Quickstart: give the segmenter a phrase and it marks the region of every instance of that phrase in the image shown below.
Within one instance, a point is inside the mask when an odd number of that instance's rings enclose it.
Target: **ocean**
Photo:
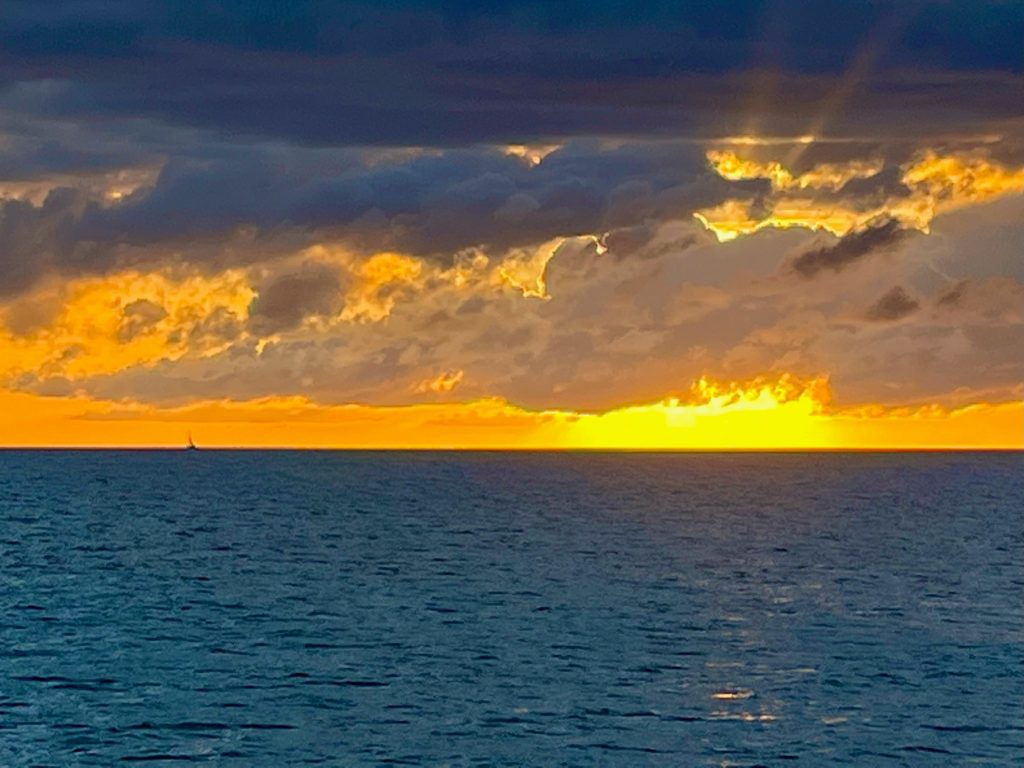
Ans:
[[[513,766],[1021,766],[1024,756],[1024,453],[705,454],[153,451],[0,452],[0,564],[3,580],[0,626],[0,766],[110,766],[115,764]]]

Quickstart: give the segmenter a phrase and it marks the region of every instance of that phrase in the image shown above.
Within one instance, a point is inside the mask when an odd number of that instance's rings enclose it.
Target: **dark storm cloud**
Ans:
[[[619,0],[540,3],[514,0],[368,3],[249,2],[41,3],[30,0],[8,0],[0,10],[0,82],[66,80],[71,86],[53,94],[44,107],[53,114],[148,117],[176,123],[318,143],[457,144],[604,133],[670,135],[683,131],[738,132],[747,120],[747,98],[763,90],[768,72],[778,76],[778,88],[763,105],[765,128],[799,133],[808,124],[808,108],[835,93],[843,73],[867,50],[874,64],[849,95],[859,107],[834,118],[844,124],[922,130],[913,114],[943,112],[947,121],[1017,115],[1024,65],[1018,46],[1024,35],[1024,6],[1011,2],[908,3],[904,2],[853,3],[812,0],[747,0],[629,3]]]
[[[250,146],[217,150],[223,155],[176,157],[167,161],[154,183],[112,206],[93,199],[80,190],[56,189],[38,207],[18,200],[0,202],[0,294],[18,293],[47,271],[69,274],[102,271],[140,259],[161,260],[173,249],[176,259],[204,263],[251,263],[276,254],[266,242],[285,236],[296,246],[336,238],[361,251],[392,249],[423,257],[446,259],[467,246],[497,252],[562,236],[599,233],[623,220],[684,218],[697,207],[711,203],[731,188],[759,189],[764,183],[731,184],[707,170],[700,148],[690,144],[627,144],[611,148],[592,142],[576,142],[554,152],[535,168],[498,150],[483,148],[418,154],[368,165],[352,151]],[[203,242],[225,242],[245,231],[248,247],[225,249],[213,257]]]
[[[216,308],[209,314],[195,320],[186,332],[190,346],[202,347],[207,345],[221,343],[237,338],[243,330],[243,324],[236,314],[221,306]],[[174,343],[178,343],[184,334],[182,328],[171,333],[168,340]]]
[[[747,132],[754,117],[759,132],[801,134],[814,124],[864,135],[859,145],[819,143],[802,150],[793,168],[868,153],[886,157],[890,167],[871,179],[851,181],[841,194],[882,194],[899,186],[896,166],[913,148],[897,139],[944,135],[1018,113],[1024,90],[1018,43],[1024,32],[1024,6],[1012,3],[825,3],[800,0],[629,3],[621,2],[301,2],[38,2],[10,0],[0,6],[0,182],[52,179],[56,188],[41,206],[0,199],[0,295],[17,294],[47,272],[98,273],[135,260],[175,258],[209,266],[261,261],[276,237],[296,247],[330,237],[361,251],[388,249],[439,259],[470,246],[494,253],[558,237],[607,232],[618,256],[641,248],[646,230],[732,195],[753,196],[768,182],[730,183],[708,172],[697,137]],[[146,166],[161,174],[119,205],[103,204],[92,187],[66,179]],[[871,231],[797,260],[797,269],[808,275],[851,262],[882,233]],[[480,144],[544,140],[565,144],[536,167]],[[443,146],[446,150],[371,161],[357,145]],[[843,79],[865,51],[873,63],[855,83]],[[626,143],[603,144],[578,138],[604,135]]]
[[[945,290],[941,292],[936,301],[937,305],[944,308],[954,308],[960,305],[972,282],[965,279],[959,281]]]
[[[297,271],[275,276],[264,285],[258,288],[258,295],[250,305],[249,322],[251,329],[259,334],[269,334],[295,328],[306,318],[312,316],[331,316],[340,313],[343,303],[341,282],[336,271],[328,266],[310,263],[304,265]]]
[[[824,270],[839,271],[862,259],[873,252],[890,247],[901,241],[909,234],[896,219],[888,219],[883,222],[854,231],[846,235],[833,245],[819,247],[802,254],[792,261],[792,268],[805,278],[813,278]]]
[[[878,322],[887,322],[894,321],[904,318],[917,311],[920,303],[915,299],[901,286],[895,286],[880,297],[878,301],[867,310],[867,319]]]
[[[656,233],[656,227],[649,222],[633,226],[617,228],[608,232],[601,240],[602,247],[608,248],[608,252],[617,257],[627,257],[647,245]]]
[[[70,265],[91,248],[77,241],[77,233],[82,217],[90,203],[72,189],[61,189],[50,194],[40,207],[27,202],[19,200],[0,201],[0,296],[15,294],[31,286],[40,275],[50,270],[55,263]],[[98,259],[94,261],[94,268],[102,269]]]
[[[0,179],[26,179],[44,177],[50,174],[99,172],[139,162],[145,159],[129,147],[122,147],[117,151],[79,147],[51,138],[41,138],[35,134],[35,126],[23,126],[24,133],[17,135],[6,134],[4,142],[0,146]]]
[[[167,316],[167,311],[163,306],[147,299],[139,299],[126,305],[123,310],[121,323],[118,329],[117,337],[120,342],[127,343],[150,330],[160,321]]]
[[[689,234],[652,245],[658,234],[659,221],[647,220],[641,224],[613,229],[607,232],[600,240],[601,244],[613,258],[621,259],[638,255],[642,258],[649,259],[671,252],[680,253],[697,242],[697,235]]]

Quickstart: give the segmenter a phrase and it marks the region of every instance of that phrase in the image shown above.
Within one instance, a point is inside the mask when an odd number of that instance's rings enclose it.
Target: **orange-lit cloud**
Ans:
[[[980,154],[941,155],[927,150],[902,167],[901,181],[910,192],[906,195],[890,195],[880,203],[871,197],[860,200],[854,197],[819,198],[807,193],[819,190],[836,192],[851,180],[869,178],[884,169],[881,162],[872,160],[816,166],[802,174],[795,174],[778,161],[763,162],[743,158],[731,151],[712,150],[707,153],[708,163],[717,174],[731,181],[765,179],[770,181],[774,193],[756,205],[753,200],[733,199],[695,212],[694,217],[722,243],[766,228],[785,229],[797,227],[825,231],[840,237],[878,218],[897,220],[906,228],[927,232],[935,216],[967,206],[991,201],[1005,195],[1024,193],[1024,168],[1008,168]]]
[[[986,202],[1007,194],[1024,193],[1024,167],[1016,169],[1009,168],[978,155],[952,155],[944,156],[928,151],[904,169],[902,180],[918,196],[933,202],[935,213],[950,211],[967,205]]]
[[[543,159],[553,152],[561,148],[561,144],[511,144],[503,147],[503,151],[508,155],[521,158],[531,166],[539,165]]]
[[[875,218],[882,210],[876,209],[870,213],[859,212],[841,204],[823,204],[810,198],[786,197],[774,202],[768,214],[757,213],[752,202],[733,199],[728,200],[717,206],[695,212],[694,216],[703,226],[714,234],[719,242],[728,242],[742,235],[749,235],[766,228],[781,229],[801,228],[818,231],[827,231],[837,236],[841,236]]]
[[[380,252],[367,257],[360,257],[338,246],[319,245],[304,249],[298,257],[334,266],[347,276],[343,310],[333,321],[343,323],[366,324],[378,323],[388,318],[400,303],[415,301],[425,293],[447,289],[458,291],[491,290],[496,287],[509,289],[527,298],[548,298],[545,277],[546,266],[561,245],[572,238],[557,238],[532,248],[515,249],[494,260],[475,249],[467,249],[455,255],[449,265],[443,265],[395,252]]]
[[[132,365],[146,364],[165,359],[177,359],[186,354],[215,354],[227,343],[214,326],[244,320],[254,294],[241,272],[228,270],[215,276],[123,272],[100,278],[88,278],[40,290],[8,305],[0,313],[0,380],[28,372],[73,379],[114,372]]]
[[[593,414],[561,410],[529,411],[496,398],[463,403],[380,407],[357,405],[324,406],[300,397],[280,397],[249,401],[211,401],[171,409],[77,398],[46,398],[28,394],[0,393],[0,442],[6,445],[180,446],[190,430],[204,446],[398,448],[624,449],[655,450],[805,449],[1024,448],[1024,402],[980,403],[949,410],[933,405],[896,409],[874,405],[840,409],[831,407],[827,380],[784,377],[724,385],[702,378],[685,397]]]
[[[417,393],[423,393],[432,392],[436,394],[448,393],[452,391],[461,384],[464,378],[464,371],[460,370],[452,370],[443,372],[432,378],[425,379],[419,382],[414,386],[413,391]]]
[[[521,249],[510,254],[495,268],[493,280],[498,284],[510,287],[521,292],[524,297],[546,299],[550,298],[547,289],[545,274],[548,264],[560,246],[565,242],[567,238],[557,238],[532,249]]]
[[[379,253],[355,267],[356,282],[345,297],[345,306],[340,319],[350,322],[378,322],[389,315],[402,291],[408,290],[418,284],[424,269],[422,262],[396,253]]]
[[[385,251],[364,258],[335,245],[316,245],[280,260],[271,267],[235,268],[212,274],[181,268],[162,268],[155,271],[124,270],[101,276],[62,280],[52,279],[21,296],[0,304],[0,387],[26,377],[39,381],[59,379],[72,383],[166,361],[214,356],[241,342],[255,344],[258,351],[288,335],[320,339],[347,326],[364,326],[355,332],[366,337],[401,305],[407,314],[403,328],[414,334],[422,307],[432,302],[438,309],[467,295],[549,298],[544,277],[547,264],[565,240],[560,238],[532,248],[519,249],[493,260],[476,251],[461,252],[447,265]],[[263,295],[272,295],[275,279],[337,274],[338,308],[303,317],[281,328],[251,323]],[[451,379],[447,390],[426,388],[420,391],[451,391],[462,379]],[[299,298],[286,294],[283,300],[295,303]]]
[[[778,161],[762,162],[741,158],[734,152],[722,150],[712,150],[707,153],[707,158],[713,170],[719,175],[729,180],[768,179],[775,190],[796,189],[839,189],[850,180],[868,178],[877,174],[883,169],[883,161],[879,159],[859,160],[842,163],[818,165],[802,174],[795,175]]]

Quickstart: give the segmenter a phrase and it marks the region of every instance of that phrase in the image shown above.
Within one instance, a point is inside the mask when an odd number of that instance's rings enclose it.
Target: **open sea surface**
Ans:
[[[0,766],[50,766],[159,764],[379,766],[1022,766],[1024,756],[1024,454],[570,454],[291,452],[34,452],[0,451]]]

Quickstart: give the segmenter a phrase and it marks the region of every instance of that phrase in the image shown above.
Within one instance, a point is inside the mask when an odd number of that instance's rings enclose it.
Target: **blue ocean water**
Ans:
[[[0,452],[0,766],[56,766],[199,762],[245,766],[323,765],[524,766],[1019,766],[1024,760],[1024,454],[515,454],[509,453],[181,452]]]

